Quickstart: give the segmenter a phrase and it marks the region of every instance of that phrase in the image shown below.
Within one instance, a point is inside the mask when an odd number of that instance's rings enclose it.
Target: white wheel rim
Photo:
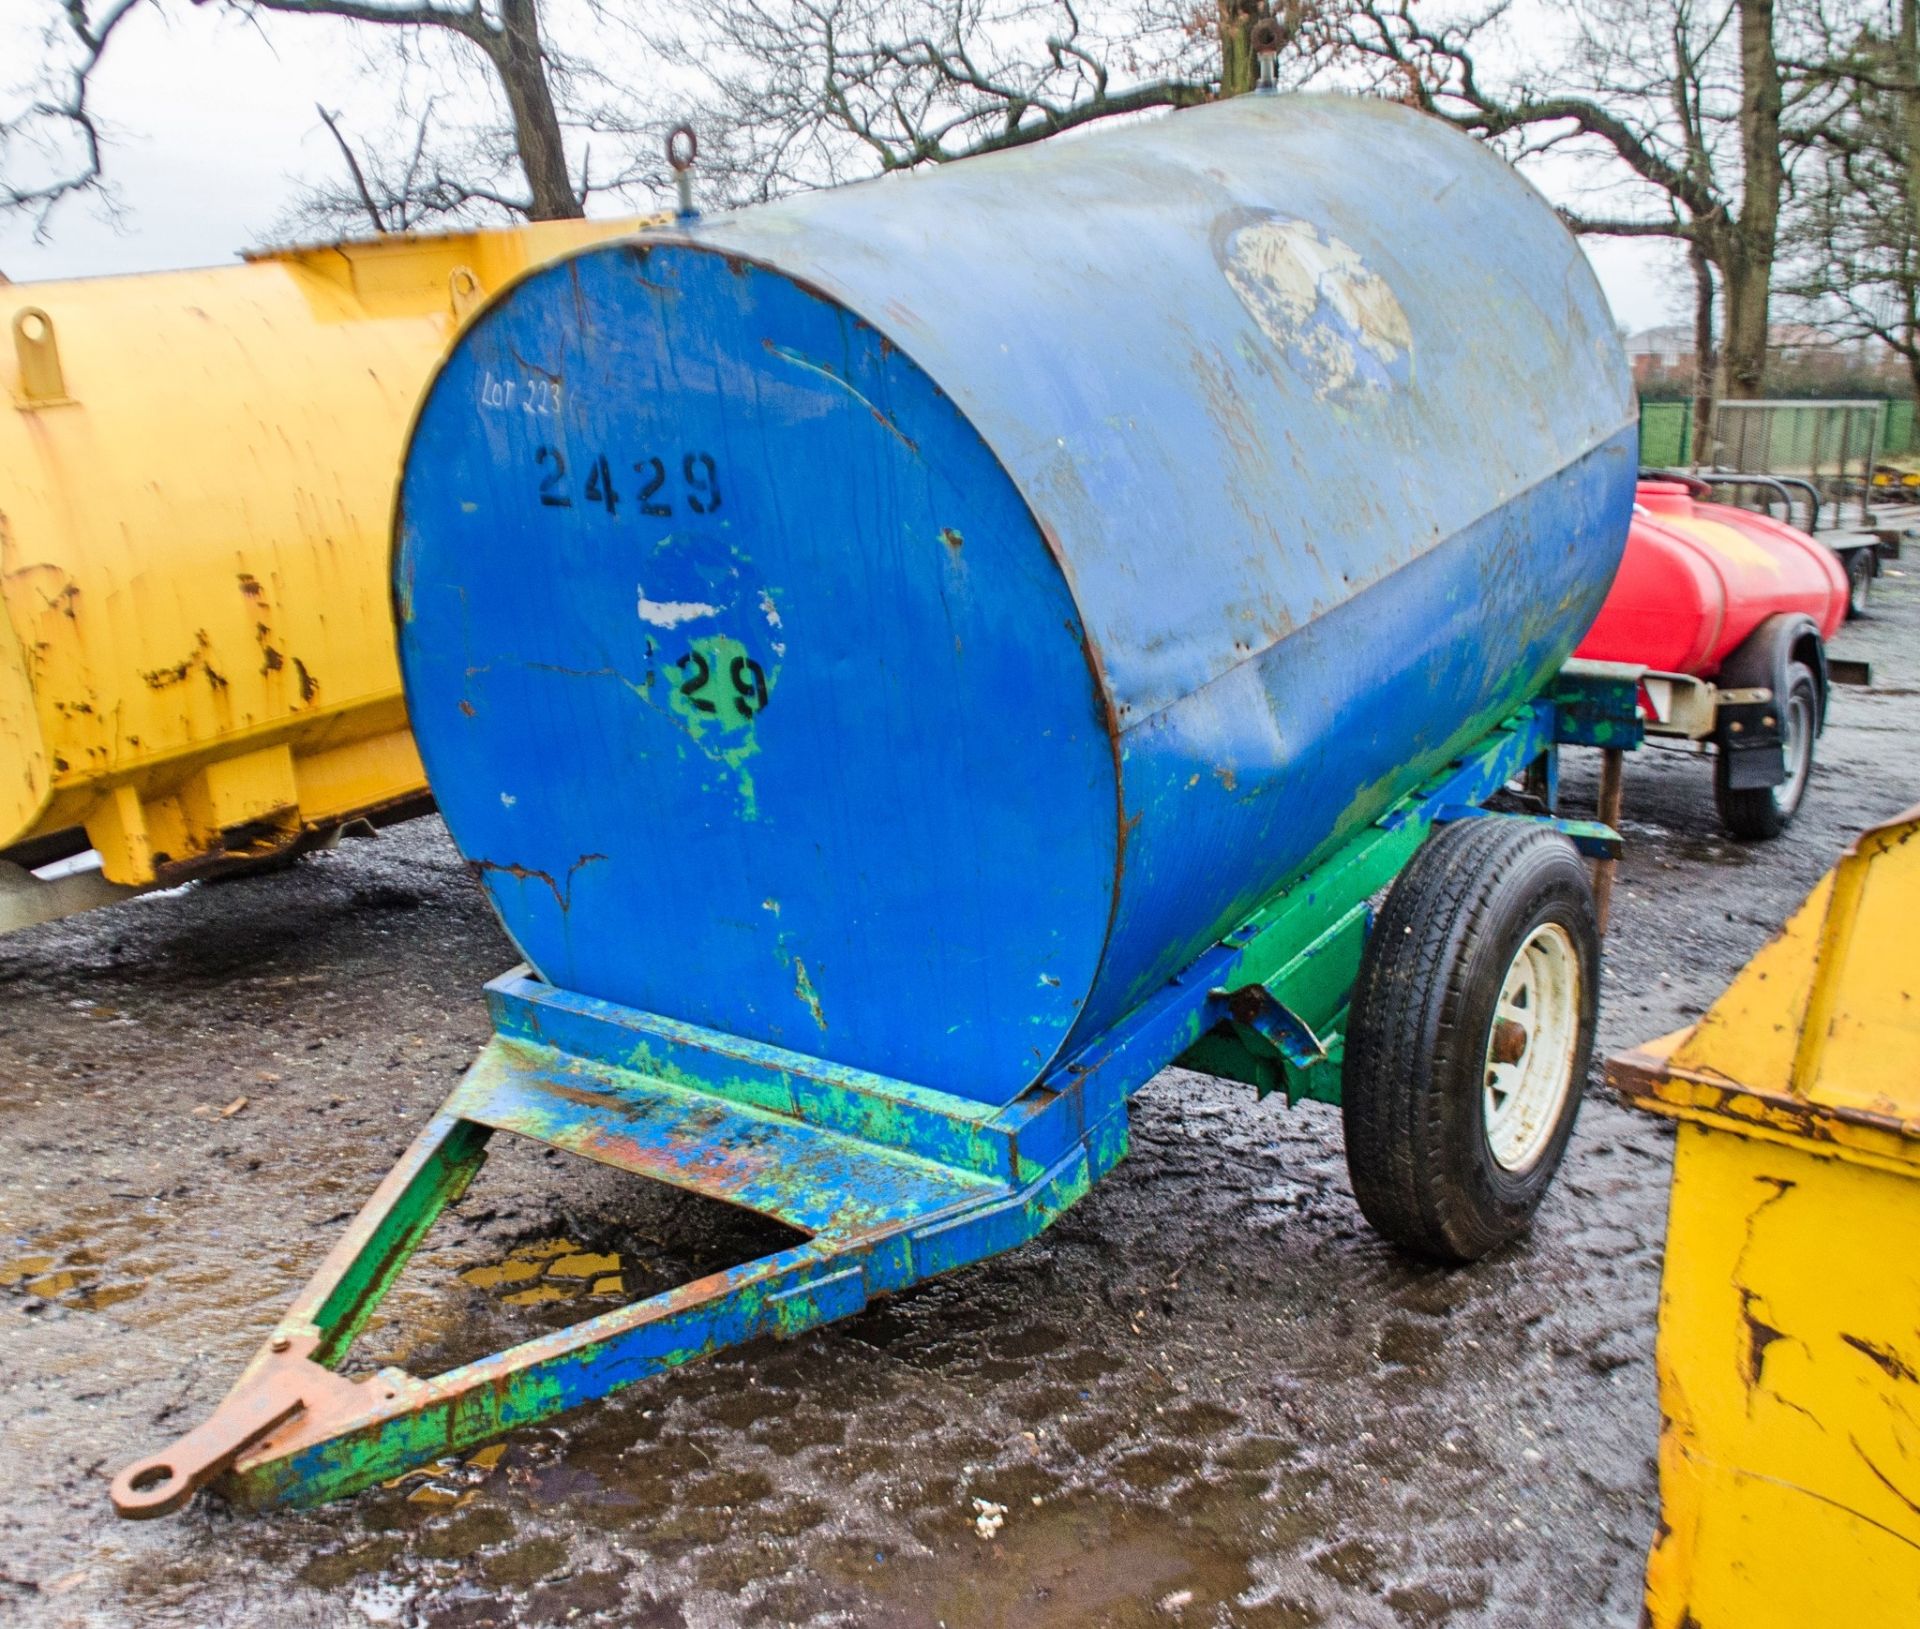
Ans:
[[[1572,1068],[1578,1036],[1581,995],[1579,959],[1569,933],[1556,923],[1538,926],[1520,948],[1507,971],[1488,1036],[1483,1094],[1484,1130],[1494,1162],[1507,1171],[1523,1174],[1537,1164],[1549,1145],[1572,1087]]]
[[[1790,814],[1795,811],[1803,796],[1811,765],[1814,732],[1812,703],[1802,688],[1796,686],[1790,695],[1784,714],[1784,752],[1788,776],[1777,792],[1777,802],[1782,812]]]

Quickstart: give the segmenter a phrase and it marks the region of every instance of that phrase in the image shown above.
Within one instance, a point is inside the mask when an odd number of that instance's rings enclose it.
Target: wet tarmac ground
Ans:
[[[38,1625],[947,1625],[951,1629],[1088,1625],[1632,1625],[1656,1508],[1653,1340],[1671,1139],[1590,1087],[1572,1152],[1530,1242],[1465,1271],[1410,1266],[1371,1236],[1347,1192],[1336,1111],[1256,1102],[1250,1090],[1174,1070],[1140,1095],[1129,1159],[1040,1241],[788,1344],[762,1342],[657,1380],[480,1453],[317,1511],[249,1516],[204,1500],[176,1520],[122,1524],[106,1505],[110,1473],[204,1419],[297,1289],[486,1037],[480,986],[514,957],[436,821],[419,821],[271,876],[179,892],[0,940],[0,1448],[5,1449],[0,1619]],[[1859,829],[1920,800],[1920,563],[1910,560],[1835,651],[1874,663],[1875,689],[1839,691],[1807,806],[1782,841],[1743,847],[1718,835],[1707,764],[1669,749],[1629,760],[1626,837],[1602,1009],[1602,1054],[1681,1025],[1701,1011]],[[357,1349],[357,1367],[394,1361],[425,1374],[767,1248],[754,1219],[499,1140],[486,1172],[436,1230]],[[1593,797],[1592,755],[1573,755],[1570,801]]]

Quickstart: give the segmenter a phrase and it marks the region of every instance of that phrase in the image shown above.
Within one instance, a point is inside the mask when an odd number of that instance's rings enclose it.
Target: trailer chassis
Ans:
[[[1127,1153],[1130,1096],[1176,1061],[1288,1096],[1339,1102],[1345,1014],[1378,896],[1437,826],[1467,818],[1527,819],[1556,828],[1605,868],[1618,853],[1619,836],[1604,823],[1489,811],[1488,802],[1524,779],[1553,808],[1561,743],[1624,749],[1640,739],[1631,682],[1575,672],[1525,706],[1299,877],[1139,1006],[1001,1109],[571,993],[517,968],[486,987],[495,1034],[453,1092],[369,1200],[210,1418],[164,1451],[122,1470],[110,1493],[122,1516],[151,1518],[177,1510],[212,1482],[243,1506],[308,1505],[342,1496],[759,1335],[791,1336],[859,1311],[876,1297],[1026,1243],[1074,1204]],[[763,1214],[805,1234],[805,1241],[425,1380],[391,1368],[352,1380],[338,1372],[351,1344],[442,1210],[465,1191],[500,1131]]]

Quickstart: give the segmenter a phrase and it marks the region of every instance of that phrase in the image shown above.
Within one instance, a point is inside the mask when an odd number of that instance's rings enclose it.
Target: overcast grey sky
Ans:
[[[116,227],[85,199],[61,207],[44,242],[35,242],[29,222],[0,222],[0,272],[18,282],[222,263],[265,239],[302,179],[335,172],[339,158],[315,110],[316,101],[366,115],[362,129],[376,126],[380,88],[360,72],[364,59],[354,24],[274,17],[270,36],[208,7],[169,18],[155,10],[134,18],[115,40],[96,83],[94,102],[115,128],[109,163],[123,214]],[[1621,325],[1634,330],[1677,319],[1686,305],[1678,247],[1659,242],[1588,239],[1585,243]],[[0,81],[11,80],[18,52],[33,48],[33,21],[44,14],[40,0],[0,0]],[[1560,178],[1549,169],[1534,177],[1552,195]]]

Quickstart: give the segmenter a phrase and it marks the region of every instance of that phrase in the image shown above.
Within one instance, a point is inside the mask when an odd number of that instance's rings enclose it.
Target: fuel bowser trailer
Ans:
[[[408,441],[395,515],[393,604],[414,734],[445,820],[527,962],[489,987],[496,1034],[203,1426],[115,1479],[123,1514],[163,1514],[218,1477],[242,1501],[304,1503],[345,1493],[757,1334],[795,1335],[926,1277],[1030,1240],[1126,1154],[1129,1096],[1172,1061],[1342,1107],[1355,1192],[1377,1229],[1432,1260],[1470,1260],[1524,1230],[1566,1147],[1591,1052],[1600,952],[1586,860],[1618,849],[1609,827],[1550,814],[1558,743],[1633,744],[1634,686],[1558,673],[1608,591],[1633,506],[1637,415],[1623,354],[1594,276],[1550,206],[1495,155],[1436,121],[1382,101],[1255,95],[1127,127],[794,199],[585,249],[521,276],[469,320],[427,387]],[[462,1192],[500,1131],[766,1214],[800,1231],[803,1242],[431,1378],[350,1369],[348,1345],[439,1210]]]

